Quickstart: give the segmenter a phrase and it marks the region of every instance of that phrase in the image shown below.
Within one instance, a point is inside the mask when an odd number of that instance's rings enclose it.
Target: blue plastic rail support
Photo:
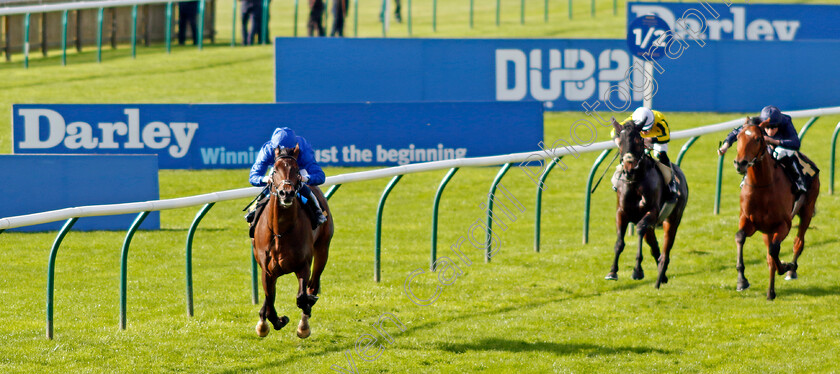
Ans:
[[[583,244],[588,244],[589,228],[590,208],[591,198],[592,182],[597,169],[607,156],[612,151],[612,147],[603,151],[598,157],[591,168],[587,181],[585,196],[584,220],[583,235]]]
[[[47,290],[47,299],[46,312],[47,316],[46,327],[46,335],[49,340],[53,339],[53,320],[54,298],[54,272],[57,253],[60,245],[66,235],[78,219],[76,216],[67,220],[59,232],[54,242],[50,252],[48,267]]]
[[[129,247],[134,234],[150,212],[146,211],[138,214],[127,232],[122,248],[121,255],[121,267],[120,290],[120,317],[119,326],[120,330],[126,330],[127,298],[127,264]]]
[[[491,185],[488,196],[486,225],[487,227],[485,245],[486,243],[485,254],[485,262],[488,263],[491,261],[492,251],[492,233],[493,209],[495,193],[498,185],[511,166],[511,163],[506,163],[500,169]]]
[[[185,260],[186,268],[186,287],[187,309],[187,313],[190,318],[194,315],[192,272],[192,247],[194,235],[198,225],[203,218],[214,205],[216,203],[212,202],[204,205],[200,211],[196,215],[188,231],[186,242],[186,251],[185,249],[186,256]]]
[[[536,192],[535,211],[535,252],[540,253],[541,222],[541,212],[542,194],[545,183],[544,183],[548,176],[548,175],[562,158],[562,156],[553,159],[546,167],[546,169],[540,177]]]
[[[446,186],[454,175],[459,170],[458,166],[454,168],[451,168],[441,181],[435,195],[433,205],[432,220],[431,243],[430,266],[431,271],[435,270],[436,255],[437,251],[438,227],[438,221],[439,205],[442,194]]]
[[[375,233],[375,249],[374,272],[374,278],[375,282],[380,282],[381,276],[380,278],[381,240],[382,216],[385,203],[390,192],[403,176],[404,175],[398,175],[393,177],[384,190],[378,204],[377,211]]]

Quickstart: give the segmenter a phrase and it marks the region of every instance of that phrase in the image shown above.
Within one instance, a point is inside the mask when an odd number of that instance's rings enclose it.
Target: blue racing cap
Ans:
[[[759,117],[762,122],[769,119],[769,124],[772,126],[777,126],[782,123],[782,113],[777,107],[773,106],[767,106],[762,109]]]
[[[272,149],[281,148],[281,149],[288,148],[294,148],[298,144],[297,137],[292,129],[286,127],[281,128],[276,128],[270,140],[270,145]]]

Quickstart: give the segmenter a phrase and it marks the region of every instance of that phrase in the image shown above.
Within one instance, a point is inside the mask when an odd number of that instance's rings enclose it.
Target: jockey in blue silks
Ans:
[[[766,133],[765,140],[769,145],[773,147],[773,157],[779,162],[786,174],[793,183],[796,190],[794,194],[798,197],[805,193],[806,189],[803,178],[803,174],[795,154],[800,150],[800,140],[793,124],[790,116],[783,114],[776,106],[767,106],[762,109],[759,118],[761,122],[769,119],[767,126],[765,128]],[[723,144],[719,150],[719,154],[723,155],[730,146],[737,140],[737,136],[740,132],[743,126],[739,126],[731,131],[727,136]]]
[[[249,182],[254,186],[260,187],[265,186],[271,178],[265,173],[274,165],[276,155],[282,149],[299,147],[299,155],[296,161],[299,167],[301,179],[304,183],[298,191],[313,220],[313,229],[327,220],[323,213],[316,197],[308,186],[316,186],[325,183],[325,174],[315,160],[315,155],[311,146],[305,138],[295,135],[294,131],[287,127],[275,129],[269,141],[263,144],[250,171]],[[263,193],[257,203],[257,207],[245,217],[248,222],[256,222],[255,217],[268,200],[268,193]]]

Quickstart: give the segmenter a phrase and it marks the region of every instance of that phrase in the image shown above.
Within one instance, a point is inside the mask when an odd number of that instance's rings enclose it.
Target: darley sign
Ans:
[[[251,166],[261,146],[270,136],[275,127],[289,126],[314,146],[317,161],[325,165],[354,166],[392,165],[529,151],[543,138],[542,109],[540,103],[471,102],[467,103],[311,104],[223,104],[189,105],[185,104],[13,105],[13,152],[17,154],[157,154],[160,168],[179,169],[223,168],[246,168]]]

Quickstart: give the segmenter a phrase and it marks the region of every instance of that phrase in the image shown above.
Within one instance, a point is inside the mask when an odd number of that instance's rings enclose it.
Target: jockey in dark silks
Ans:
[[[783,114],[776,106],[767,106],[762,109],[759,119],[762,122],[769,119],[768,124],[765,128],[766,133],[765,141],[774,148],[772,153],[774,158],[779,162],[786,174],[793,183],[795,190],[795,194],[797,198],[806,192],[806,189],[803,177],[803,173],[796,158],[796,154],[800,148],[800,140],[791,120],[790,116]],[[729,133],[719,151],[719,155],[723,155],[730,146],[737,140],[737,136],[740,132],[743,126],[738,126]]]
[[[315,154],[310,144],[302,137],[296,136],[292,129],[284,127],[275,129],[270,140],[263,144],[250,171],[249,182],[254,186],[261,187],[266,185],[270,179],[266,173],[268,169],[274,165],[275,159],[275,152],[281,149],[299,147],[299,155],[296,161],[299,167],[301,179],[304,183],[300,188],[299,193],[313,221],[313,229],[327,220],[323,213],[315,196],[309,186],[315,186],[325,183],[325,174],[315,160]],[[268,199],[267,189],[259,198],[255,209],[246,215],[246,220],[253,224]]]

